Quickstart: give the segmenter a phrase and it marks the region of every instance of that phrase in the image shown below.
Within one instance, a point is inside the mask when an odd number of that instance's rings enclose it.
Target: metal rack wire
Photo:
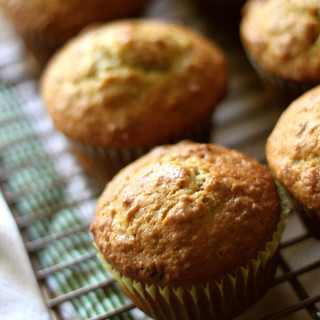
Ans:
[[[138,319],[141,315],[136,316],[133,304],[119,293],[113,278],[107,277],[93,281],[87,281],[85,274],[90,274],[90,268],[98,268],[94,250],[88,247],[79,254],[62,259],[56,251],[45,251],[51,246],[56,247],[60,246],[59,241],[65,241],[67,249],[70,243],[91,242],[88,229],[94,210],[94,206],[99,190],[93,181],[83,173],[82,169],[73,157],[68,144],[62,135],[56,132],[44,110],[37,89],[37,81],[29,77],[27,70],[23,67],[22,56],[22,48],[15,42],[0,43],[0,135],[0,188],[20,231],[37,279],[47,305],[53,319],[89,319],[93,320],[114,318],[121,319]],[[213,119],[214,129],[212,133],[212,141],[242,151],[264,163],[264,143],[282,110],[280,106],[266,95],[255,75],[246,61],[239,45],[221,35],[219,41],[229,55],[231,81],[229,97],[217,110]],[[293,211],[290,215],[289,224],[280,250],[278,271],[273,286],[265,298],[261,301],[241,319],[320,319],[320,242],[309,235]],[[72,274],[73,279],[83,279],[69,290],[58,288],[56,278],[61,272]],[[85,302],[80,299],[87,295],[94,308],[93,313],[77,312],[77,306],[86,309]],[[99,301],[109,301],[116,293],[122,303],[113,303],[111,308],[99,308]],[[65,225],[57,220],[66,213],[73,217],[70,223]],[[211,36],[210,26],[203,29],[203,23],[198,22],[193,25]],[[184,10],[181,20],[196,21],[190,18],[191,13]],[[74,313],[68,314],[69,307],[65,308],[70,302]],[[50,258],[52,253],[57,256],[55,261]],[[168,2],[164,1],[164,6],[168,6]],[[46,262],[47,257],[51,263]]]

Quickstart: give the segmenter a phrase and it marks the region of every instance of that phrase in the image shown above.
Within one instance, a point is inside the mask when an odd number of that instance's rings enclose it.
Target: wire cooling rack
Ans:
[[[93,218],[96,199],[100,190],[92,179],[86,176],[72,154],[65,138],[55,130],[43,107],[37,88],[37,80],[31,77],[23,58],[23,47],[17,40],[0,42],[0,188],[20,231],[45,301],[53,319],[148,319],[121,292],[111,276],[106,273],[96,258],[88,228]],[[264,146],[266,139],[283,109],[281,105],[270,98],[262,88],[255,74],[250,68],[238,42],[224,33],[214,29],[207,18],[203,17],[188,2],[181,6],[183,1],[158,1],[151,1],[144,15],[180,21],[215,39],[228,54],[230,74],[230,88],[228,97],[217,109],[213,118],[212,142],[235,148],[265,164]],[[311,236],[301,223],[295,212],[291,210],[289,221],[281,246],[278,268],[274,284],[264,298],[238,319],[258,319],[262,320],[281,319],[320,319],[320,242]]]

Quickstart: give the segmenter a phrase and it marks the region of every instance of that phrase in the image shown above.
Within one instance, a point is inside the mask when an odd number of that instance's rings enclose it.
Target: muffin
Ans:
[[[158,147],[120,171],[106,187],[98,201],[95,219],[91,227],[97,249],[105,267],[110,271],[119,282],[123,289],[137,306],[154,319],[229,319],[239,314],[263,295],[272,281],[276,265],[276,253],[285,223],[285,212],[281,212],[281,204],[275,183],[271,174],[261,165],[243,154],[220,146],[184,141],[175,145]]]
[[[88,1],[78,0],[52,0],[48,1],[38,0],[0,0],[0,6],[22,36],[28,49],[34,54],[40,64],[43,65],[57,48],[61,46],[65,41],[78,33],[82,28],[91,23],[96,22],[103,22],[130,16],[138,12],[142,7],[146,0],[92,0]]]
[[[294,200],[294,204],[306,225],[316,237],[320,238],[320,160],[320,86],[317,86],[294,101],[283,113],[267,141],[266,152],[268,164],[275,177],[282,183]]]
[[[48,110],[57,128],[70,138],[82,162],[94,175],[107,180],[121,167],[147,151],[154,145],[177,141],[186,137],[196,140],[208,140],[210,134],[211,116],[213,109],[226,93],[227,79],[226,60],[221,50],[213,43],[185,27],[172,23],[149,20],[137,19],[109,23],[87,31],[71,41],[53,57],[44,72],[41,83],[41,92]]]
[[[256,0],[251,0],[246,4],[243,14],[240,30],[241,38],[245,49],[250,60],[265,84],[276,95],[291,101],[309,89],[320,83],[320,2],[317,0],[270,0],[266,1]]]

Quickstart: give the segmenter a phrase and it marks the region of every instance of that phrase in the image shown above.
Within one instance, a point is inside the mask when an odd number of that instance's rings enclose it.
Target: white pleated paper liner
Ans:
[[[20,35],[23,41],[28,52],[31,54],[40,70],[43,69],[46,64],[51,57],[55,52],[58,49],[68,40],[68,38],[61,36],[62,37],[44,36],[19,29],[17,30]]]
[[[202,121],[193,128],[193,129],[178,137],[164,141],[158,144],[137,148],[115,148],[111,147],[105,148],[89,145],[69,139],[71,143],[72,149],[75,154],[86,171],[102,184],[104,184],[108,181],[122,168],[149,151],[155,146],[160,145],[173,144],[185,139],[200,142],[209,142],[210,138],[212,112],[211,114],[205,116]]]
[[[319,239],[320,239],[320,215],[318,214],[314,211],[310,210],[305,206],[303,205],[291,195],[287,189],[284,189],[286,193],[287,196],[292,204],[293,207],[298,214],[306,228],[308,229],[313,236]]]
[[[284,78],[275,74],[273,74],[264,69],[250,57],[248,53],[247,54],[248,59],[252,66],[257,73],[267,91],[273,96],[280,99],[284,102],[289,103],[300,96],[307,91],[318,85],[320,83],[314,82],[302,81],[298,81]]]

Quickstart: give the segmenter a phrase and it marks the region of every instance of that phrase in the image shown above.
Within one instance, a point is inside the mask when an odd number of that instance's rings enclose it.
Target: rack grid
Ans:
[[[23,47],[15,40],[0,42],[0,188],[19,229],[48,309],[53,319],[147,319],[121,292],[111,276],[106,274],[97,259],[91,243],[92,239],[88,229],[94,214],[95,202],[100,190],[96,182],[86,175],[72,154],[66,139],[57,132],[45,111],[37,89],[37,79],[31,77],[23,59]],[[265,164],[264,146],[266,139],[283,109],[281,103],[276,102],[265,92],[248,63],[237,41],[215,32],[210,24],[191,7],[177,10],[178,1],[159,1],[151,1],[145,15],[179,20],[216,39],[228,54],[231,84],[228,97],[217,109],[212,120],[213,126],[211,141],[231,148],[235,148]],[[320,241],[312,237],[300,222],[296,213],[291,209],[288,226],[281,244],[277,274],[272,287],[264,298],[239,319],[320,319]]]

